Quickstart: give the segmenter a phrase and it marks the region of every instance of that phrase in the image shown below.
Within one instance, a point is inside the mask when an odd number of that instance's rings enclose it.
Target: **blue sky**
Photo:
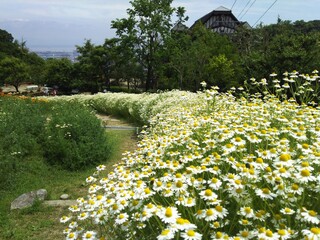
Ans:
[[[27,46],[32,50],[73,50],[75,45],[82,45],[86,39],[91,39],[94,44],[102,44],[105,38],[115,37],[115,31],[110,29],[111,21],[119,18],[126,17],[126,9],[132,7],[128,0],[0,0],[0,29],[4,29],[13,35],[13,37],[19,41],[23,40],[27,42]],[[186,25],[191,26],[198,19],[204,15],[221,6],[231,9],[234,15],[242,21],[247,21],[250,25],[254,25],[257,21],[265,24],[276,23],[278,16],[282,19],[294,21],[299,20],[309,21],[310,20],[320,20],[320,0],[239,0],[173,0],[173,6],[183,6],[187,10],[186,15],[190,17]],[[268,12],[267,9],[274,3],[272,7]]]

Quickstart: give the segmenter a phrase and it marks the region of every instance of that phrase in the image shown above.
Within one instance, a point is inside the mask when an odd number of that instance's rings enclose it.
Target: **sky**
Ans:
[[[130,0],[0,0],[0,29],[5,30],[11,34],[18,42],[25,41],[28,48],[32,51],[46,50],[61,51],[70,51],[74,50],[76,45],[83,45],[85,41],[90,39],[95,44],[102,44],[106,38],[116,37],[115,31],[110,27],[111,21],[120,18],[125,18],[127,15],[126,10],[131,7]],[[172,7],[183,6],[186,10],[186,15],[190,17],[186,25],[190,26],[198,19],[215,9],[221,6],[231,9],[233,14],[241,21],[246,21],[252,26],[259,23],[268,24],[276,23],[279,16],[283,20],[288,20],[292,21],[301,20],[307,21],[314,20],[320,20],[320,0],[208,0],[173,0]]]

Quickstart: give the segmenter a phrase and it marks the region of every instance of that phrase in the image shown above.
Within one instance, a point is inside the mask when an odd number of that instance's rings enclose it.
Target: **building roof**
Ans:
[[[200,21],[203,23],[207,22],[207,20],[211,18],[214,15],[226,14],[230,15],[230,16],[235,22],[239,22],[239,20],[232,14],[231,10],[226,8],[222,6],[220,6],[220,7],[216,9],[205,15],[199,19],[195,22],[196,24],[199,20]]]

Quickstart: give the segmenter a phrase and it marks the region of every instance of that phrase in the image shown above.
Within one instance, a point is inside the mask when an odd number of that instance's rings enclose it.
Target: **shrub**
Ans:
[[[83,106],[75,103],[57,103],[53,105],[50,114],[45,125],[45,130],[43,136],[43,142],[42,144],[45,158],[50,164],[60,166],[69,170],[77,170],[85,168],[87,166],[95,165],[108,159],[110,151],[109,141],[106,137],[104,130],[101,126],[101,122],[95,117],[93,113]]]
[[[10,187],[14,181],[14,177],[20,164],[22,163],[23,159],[39,149],[38,137],[44,129],[44,125],[47,106],[48,104],[39,101],[35,102],[31,99],[27,98],[7,97],[1,97],[0,100],[0,175],[0,188],[2,189]]]

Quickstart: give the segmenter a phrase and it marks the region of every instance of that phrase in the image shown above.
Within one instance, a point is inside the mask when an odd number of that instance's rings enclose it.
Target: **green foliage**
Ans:
[[[241,74],[239,62],[239,56],[231,41],[226,36],[222,36],[206,29],[201,23],[199,23],[189,31],[173,32],[170,39],[167,40],[167,47],[166,51],[167,61],[165,64],[163,75],[172,81],[168,88],[173,88],[177,86],[181,89],[196,91],[200,89],[200,82],[205,81],[211,86],[215,85],[220,87],[220,89],[225,90],[226,88],[237,84],[234,77],[237,72],[238,76]]]
[[[144,66],[145,72],[145,80],[146,78],[145,86],[146,90],[155,89],[157,86],[158,77],[156,73],[160,66],[159,63],[162,47],[163,49],[163,43],[170,33],[172,27],[171,18],[172,14],[177,10],[171,6],[173,0],[159,0],[153,1],[135,0],[130,2],[132,7],[127,10],[128,18],[118,19],[112,22],[112,27],[116,29],[116,33],[123,42],[130,42],[131,51],[136,55],[140,65]],[[185,13],[179,7],[177,15]]]
[[[21,84],[22,83],[28,81],[30,78],[29,72],[30,72],[29,66],[22,60],[18,58],[12,57],[5,57],[4,59],[0,61],[0,70],[1,68],[0,76],[0,80],[7,84],[13,85],[18,93],[20,89],[18,89]]]
[[[14,177],[19,168],[23,159],[39,150],[39,135],[43,132],[47,106],[48,105],[40,102],[36,103],[36,104],[29,99],[10,98],[2,97],[0,99],[0,179],[0,189],[11,187],[14,183]]]
[[[24,171],[22,165],[24,167],[26,159],[38,152],[40,156],[43,154],[46,160],[53,165],[57,165],[69,170],[83,169],[109,159],[109,155],[111,150],[110,142],[107,138],[99,120],[90,112],[86,108],[81,107],[77,104],[67,104],[49,103],[37,100],[37,101],[26,98],[0,97],[0,104],[0,189],[11,189],[15,184],[15,177],[20,171]],[[69,126],[65,128],[62,126]]]
[[[58,86],[60,90],[61,89],[65,91],[70,91],[73,77],[73,73],[74,69],[72,62],[68,59],[65,58],[61,59],[50,59],[46,61],[45,69],[43,73],[43,82],[50,86]]]
[[[239,50],[241,64],[245,69],[247,80],[254,75],[258,80],[266,76],[271,72],[278,72],[293,71],[293,70],[310,72],[319,67],[320,61],[320,49],[319,40],[320,34],[318,30],[320,26],[319,21],[311,21],[309,22],[299,21],[292,23],[289,21],[285,21],[279,20],[278,24],[273,24],[265,26],[260,26],[251,30],[241,29],[231,38]]]
[[[87,108],[75,103],[69,103],[61,104],[57,104],[51,109],[51,113],[47,121],[43,137],[43,142],[42,144],[45,158],[50,164],[62,167],[69,170],[77,170],[96,165],[101,162],[108,160],[110,152],[109,142],[99,120]]]

